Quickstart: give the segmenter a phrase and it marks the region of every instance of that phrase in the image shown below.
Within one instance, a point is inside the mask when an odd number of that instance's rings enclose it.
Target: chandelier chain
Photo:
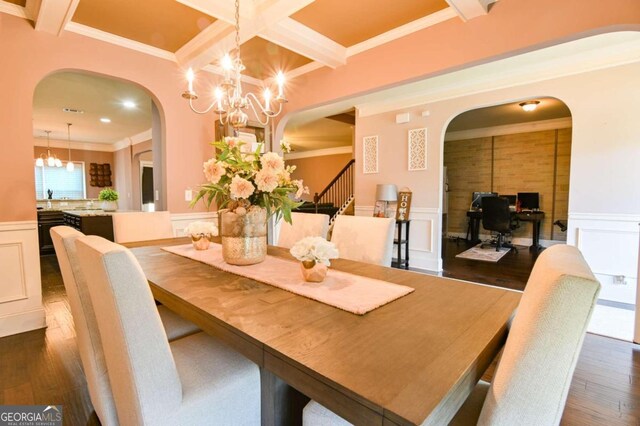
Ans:
[[[235,29],[236,35],[235,33],[236,53],[236,58],[239,62],[240,58],[240,13],[239,0],[235,0]]]

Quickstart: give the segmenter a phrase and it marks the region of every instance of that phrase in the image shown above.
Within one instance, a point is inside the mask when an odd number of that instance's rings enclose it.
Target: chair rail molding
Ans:
[[[433,272],[438,272],[442,271],[442,260],[439,256],[439,232],[438,227],[441,215],[441,210],[437,208],[416,207],[412,206],[409,219],[411,220],[410,233],[409,264],[411,269],[423,270]],[[355,210],[356,216],[373,216],[374,206],[360,206],[356,205]]]
[[[0,288],[0,337],[11,335],[46,327],[46,318],[42,300],[40,265],[38,241],[38,225],[36,221],[22,221],[18,222],[0,222]]]
[[[580,249],[595,275],[601,282],[602,288],[599,298],[630,304],[635,304],[638,287],[638,246],[640,215],[634,214],[588,213],[570,212],[568,218],[567,244],[574,245]]]

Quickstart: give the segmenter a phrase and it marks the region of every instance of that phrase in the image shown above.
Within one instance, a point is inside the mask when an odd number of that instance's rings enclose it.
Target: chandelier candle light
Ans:
[[[263,91],[263,101],[262,103],[254,93],[243,94],[241,79],[241,74],[245,67],[241,61],[240,52],[239,0],[235,0],[235,46],[233,59],[227,52],[219,62],[224,74],[224,79],[221,84],[214,89],[214,101],[204,110],[195,109],[193,102],[199,98],[194,89],[195,74],[192,68],[188,70],[186,76],[188,84],[188,88],[181,96],[188,100],[191,109],[198,114],[205,114],[212,110],[219,115],[222,123],[231,125],[235,130],[246,126],[249,116],[243,111],[249,107],[252,109],[258,120],[263,125],[267,125],[270,119],[282,113],[283,104],[287,102],[284,96],[284,88],[285,76],[280,70],[275,77],[277,85],[277,96],[273,99],[273,94],[268,87]],[[273,103],[277,104],[277,111],[273,111]]]

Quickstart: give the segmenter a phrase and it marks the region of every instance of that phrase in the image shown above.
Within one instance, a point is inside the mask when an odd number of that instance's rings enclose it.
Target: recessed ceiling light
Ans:
[[[540,101],[535,100],[533,101],[528,101],[520,103],[519,105],[523,110],[527,112],[531,112],[535,110],[538,106],[540,103]]]
[[[123,102],[123,106],[128,109],[132,109],[136,107],[136,103],[134,101],[130,100],[127,100]]]
[[[111,123],[111,119],[104,117],[99,119],[101,120],[100,121],[103,123]]]

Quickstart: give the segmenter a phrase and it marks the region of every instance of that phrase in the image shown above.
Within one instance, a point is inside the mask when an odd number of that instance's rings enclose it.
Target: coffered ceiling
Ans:
[[[260,84],[279,70],[291,78],[322,67],[336,68],[347,63],[351,56],[449,19],[467,20],[487,13],[491,0],[240,0],[240,34],[242,59],[247,68],[244,74],[248,82]],[[44,31],[58,35],[70,31],[177,62],[180,67],[217,72],[219,58],[234,47],[234,34],[235,13],[234,0],[0,0],[0,11],[32,20],[36,31]]]

